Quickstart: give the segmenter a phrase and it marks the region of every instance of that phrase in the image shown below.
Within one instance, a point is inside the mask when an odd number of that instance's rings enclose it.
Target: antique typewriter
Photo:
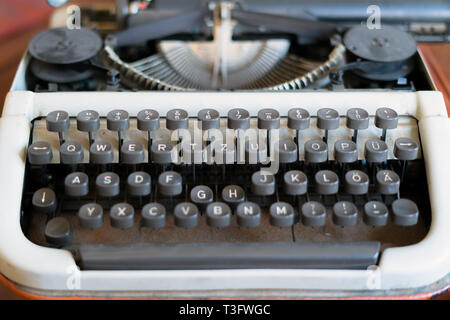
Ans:
[[[51,27],[33,38],[20,65],[0,121],[0,273],[20,289],[39,296],[126,297],[330,297],[426,295],[448,289],[450,264],[450,165],[450,125],[441,92],[436,91],[417,46],[417,41],[449,41],[450,8],[445,1],[411,2],[385,1],[378,7],[358,1],[290,1],[284,0],[200,1],[117,1],[115,7],[81,7],[81,26],[69,24],[66,7],[54,13]],[[370,20],[372,9],[376,19],[377,8],[381,13],[381,24]]]

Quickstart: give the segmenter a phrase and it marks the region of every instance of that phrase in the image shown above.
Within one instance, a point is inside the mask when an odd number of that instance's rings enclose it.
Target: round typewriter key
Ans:
[[[382,226],[386,225],[388,217],[388,209],[384,203],[377,201],[368,201],[364,206],[364,212],[363,219],[366,224],[372,226]]]
[[[174,109],[169,111],[168,111],[166,115],[166,128],[170,130],[184,129],[188,129],[188,125],[189,125],[188,121],[189,120],[188,115],[188,114],[185,110],[181,109]]]
[[[364,152],[365,158],[368,162],[377,163],[379,163],[383,162],[387,160],[388,151],[388,147],[384,141],[380,140],[367,140],[365,144],[365,148]]]
[[[394,150],[394,154],[398,159],[403,160],[414,160],[417,158],[418,152],[418,147],[417,143],[413,140],[409,138],[399,138],[395,140]]]
[[[250,116],[248,111],[244,109],[240,108],[234,108],[236,109],[232,109],[228,112],[228,116],[227,127],[230,129],[248,129],[250,126]]]
[[[201,125],[200,129],[203,130],[215,129],[219,129],[220,125],[220,115],[218,111],[213,109],[203,109],[198,112],[198,119],[201,123]]]
[[[45,165],[51,162],[53,156],[52,151],[51,145],[47,142],[39,141],[31,144],[28,148],[27,157],[28,155],[28,160],[30,164],[37,165]]]
[[[193,204],[188,202],[178,203],[174,209],[175,225],[179,227],[186,228],[192,228],[197,226],[199,213],[198,208]]]
[[[222,198],[224,202],[225,202],[233,208],[234,208],[239,204],[245,201],[245,193],[242,187],[241,187],[237,185],[230,185],[225,187],[222,191]]]
[[[305,153],[305,158],[306,162],[311,163],[322,163],[328,160],[328,151],[327,144],[324,142],[320,140],[310,140],[305,143],[304,147]]]
[[[79,209],[78,214],[81,224],[84,228],[93,229],[95,229],[101,227],[103,222],[103,209],[99,204],[95,203],[89,203],[84,205]]]
[[[110,111],[107,115],[107,129],[113,131],[125,131],[129,129],[129,115],[127,111],[123,110],[112,110],[114,111]]]
[[[75,172],[66,176],[65,180],[64,181],[65,191],[66,195],[73,197],[79,197],[87,195],[89,191],[89,180],[87,174],[86,174],[82,172]]]
[[[323,195],[335,194],[338,192],[339,186],[339,179],[336,173],[332,171],[328,170],[323,170],[319,171],[315,174],[316,192]]]
[[[106,172],[97,176],[96,181],[96,191],[98,196],[103,197],[112,197],[117,196],[120,192],[120,179],[118,175],[116,173],[112,172]]]
[[[345,190],[348,194],[355,195],[359,195],[366,194],[368,193],[369,183],[369,178],[367,174],[359,170],[349,170],[345,175]]]
[[[335,160],[341,163],[352,163],[358,160],[358,154],[357,145],[353,141],[347,140],[339,140],[335,142],[334,154]]]
[[[121,149],[121,162],[127,164],[134,164],[143,163],[145,160],[145,156],[144,147],[141,143],[132,141],[127,141],[122,144]]]
[[[278,227],[291,227],[294,223],[294,218],[295,212],[293,207],[289,203],[283,202],[276,202],[271,205],[269,210],[270,212],[270,225]]]
[[[355,225],[357,221],[358,211],[356,207],[352,202],[346,201],[340,201],[335,203],[333,207],[333,221],[336,225],[344,227],[347,226],[351,226]]]
[[[99,141],[95,141],[90,147],[90,162],[94,164],[105,164],[112,163],[114,155],[113,154],[113,149],[111,143],[107,142]]]
[[[309,128],[310,124],[310,115],[308,111],[304,109],[300,108],[293,108],[288,111],[288,125],[287,123],[288,128],[298,130],[303,130]]]
[[[231,215],[231,211],[230,207],[226,204],[221,202],[215,202],[208,205],[206,209],[207,223],[210,227],[220,228],[229,226],[230,222]]]
[[[161,228],[165,226],[166,216],[166,211],[164,206],[158,203],[149,203],[143,207],[141,211],[141,215],[143,219],[143,225],[146,227],[157,229],[157,228]]]
[[[127,190],[129,195],[137,197],[141,197],[149,195],[151,192],[151,178],[149,174],[145,172],[135,172],[130,174],[127,179]]]
[[[160,128],[160,118],[159,114],[156,110],[148,109],[144,109],[146,110],[141,110],[137,115],[137,128],[142,131],[152,131],[156,130]]]
[[[170,164],[172,161],[172,153],[174,149],[172,143],[169,141],[155,141],[152,143],[151,150],[151,158],[154,163],[163,164]]]
[[[324,130],[330,130],[337,129],[339,126],[339,114],[336,110],[329,108],[323,108],[318,110],[317,115],[317,127]]]
[[[369,126],[369,115],[367,111],[361,108],[352,108],[347,111],[346,118],[346,124],[348,128],[355,130],[360,130],[367,129]]]
[[[271,195],[275,193],[275,177],[270,173],[268,171],[264,171],[260,170],[252,174],[251,181],[251,190],[253,194],[260,196],[266,196]]]
[[[71,229],[69,221],[63,217],[55,217],[48,221],[44,230],[46,241],[50,244],[60,246],[67,244],[71,241]]]
[[[158,178],[158,189],[160,194],[164,196],[174,196],[178,195],[182,193],[182,178],[180,174],[176,172],[172,171],[166,171],[161,174]]]
[[[76,142],[67,141],[61,146],[60,151],[60,157],[61,163],[66,164],[78,164],[83,162],[84,156],[84,152],[82,147],[80,143]]]
[[[377,192],[378,192],[385,195],[396,194],[399,192],[400,183],[400,179],[398,175],[393,171],[389,170],[382,170],[376,173],[376,188]]]
[[[403,226],[412,226],[418,223],[419,210],[416,204],[412,201],[408,199],[397,199],[392,203],[392,207],[393,221],[396,225]]]
[[[320,227],[325,225],[326,221],[326,209],[320,202],[310,201],[303,204],[301,209],[302,217],[302,221],[305,226],[312,227]]]
[[[32,199],[32,205],[34,209],[38,212],[45,213],[52,213],[56,210],[57,206],[57,199],[55,193],[52,189],[46,188],[42,188],[34,192]]]
[[[192,189],[190,193],[190,199],[191,201],[202,209],[205,209],[207,205],[213,202],[214,198],[214,194],[212,190],[208,186],[202,185],[200,185],[193,188]]]
[[[100,118],[98,112],[91,110],[85,110],[80,112],[79,112],[77,116],[77,128],[79,131],[88,132],[94,132],[98,130],[99,130],[100,124]]]
[[[302,172],[297,170],[293,170],[285,173],[283,177],[283,189],[286,194],[291,195],[301,195],[306,193],[307,189],[307,179],[306,175]]]
[[[243,202],[238,205],[235,212],[236,212],[237,220],[238,225],[242,227],[251,228],[259,226],[261,217],[261,210],[259,206],[255,203],[251,202]]]
[[[275,146],[275,156],[279,155],[278,156],[279,162],[282,163],[292,163],[296,161],[297,161],[298,153],[297,145],[291,140],[280,140],[277,145],[276,143]]]
[[[273,129],[279,129],[280,127],[280,116],[278,111],[274,109],[270,109],[266,108],[268,109],[263,109],[258,112],[258,128],[260,129],[264,129],[268,130]]]
[[[268,155],[267,154],[267,148],[266,144],[262,143],[252,142],[247,141],[245,144],[245,159],[246,163],[251,164],[265,163],[267,160]]]
[[[390,108],[380,108],[376,110],[375,121],[375,126],[382,129],[394,129],[397,127],[398,123],[398,115],[395,110],[394,110]]]
[[[130,204],[126,203],[118,203],[111,207],[110,212],[110,219],[111,225],[115,228],[119,228],[124,229],[133,227],[134,221],[134,208]]]
[[[59,111],[53,111],[48,114],[46,118],[46,122],[47,130],[53,132],[63,132],[69,129],[70,122],[70,118],[68,113],[65,111],[57,110]]]

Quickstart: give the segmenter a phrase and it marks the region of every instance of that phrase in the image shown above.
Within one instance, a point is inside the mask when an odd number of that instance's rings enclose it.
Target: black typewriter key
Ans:
[[[364,211],[363,220],[367,225],[374,226],[382,226],[386,225],[388,218],[388,209],[385,204],[379,201],[368,201],[364,206]]]
[[[280,140],[275,146],[275,156],[279,158],[278,159],[280,163],[292,163],[298,160],[298,151],[297,144],[295,143],[291,140]]]
[[[88,132],[89,138],[89,143],[92,144],[94,140],[93,138],[93,134],[92,133],[99,130],[100,126],[100,118],[98,112],[97,112],[93,110],[86,110],[79,112],[77,116],[77,129],[80,131],[84,132]]]
[[[276,202],[271,205],[269,210],[270,214],[270,225],[278,227],[289,227],[294,224],[294,220],[295,212],[293,207],[289,203],[283,202]]]
[[[385,195],[389,195],[396,194],[399,192],[400,184],[400,178],[394,171],[388,170],[381,170],[377,172],[376,177],[376,189],[378,193]]]
[[[214,147],[214,151],[215,155],[214,159],[217,164],[234,164],[236,152],[234,144],[228,143],[221,143],[219,144],[215,144]]]
[[[46,126],[48,131],[53,132],[58,132],[59,137],[60,145],[62,145],[64,141],[63,136],[63,132],[68,130],[70,125],[70,119],[69,114],[65,111],[57,110],[59,111],[53,111],[48,114],[46,118]]]
[[[122,141],[122,132],[128,130],[129,128],[129,115],[127,111],[123,110],[112,110],[114,111],[110,111],[107,115],[107,129],[111,131],[116,131],[118,135],[118,147],[119,151],[121,149]]]
[[[259,206],[255,203],[251,202],[244,202],[239,204],[236,208],[235,212],[237,217],[237,221],[238,225],[242,227],[251,228],[259,226],[261,217],[261,210]]]
[[[235,185],[231,185],[224,187],[222,191],[222,200],[232,207],[233,208],[234,208],[241,203],[245,201],[245,192],[242,187]]]
[[[354,131],[352,139],[355,143],[357,140],[358,130],[363,130],[368,128],[369,126],[369,115],[367,111],[361,108],[352,108],[347,111],[346,118],[346,126]]]
[[[55,211],[57,207],[57,199],[55,193],[52,189],[46,188],[42,188],[36,191],[35,191],[32,197],[32,205],[35,211],[48,214],[55,212]]]
[[[303,204],[301,210],[302,219],[302,223],[306,226],[311,227],[320,227],[325,225],[326,221],[326,210],[324,206],[320,203],[315,201],[310,201]]]
[[[335,160],[339,162],[340,163],[352,163],[358,160],[358,152],[356,143],[352,141],[348,140],[339,140],[335,142],[334,150],[334,154]]]
[[[27,157],[30,164],[37,165],[45,165],[50,163],[52,159],[53,155],[51,145],[47,142],[42,141],[38,141],[33,143],[28,147]]]
[[[394,109],[388,108],[383,107],[376,110],[375,121],[375,126],[382,129],[383,134],[382,132],[381,140],[385,141],[386,139],[386,133],[388,129],[393,129],[397,128],[398,122],[398,115]]]
[[[220,127],[220,115],[218,111],[213,109],[203,109],[198,112],[198,120],[200,121],[201,125],[200,129],[202,130],[219,129]]]
[[[132,141],[127,141],[122,144],[121,149],[121,162],[127,164],[134,164],[143,163],[145,159],[145,154],[144,147],[141,143]]]
[[[260,196],[266,196],[271,195],[275,193],[275,177],[270,173],[266,171],[257,171],[252,174],[251,181],[251,190],[253,194]]]
[[[169,141],[154,141],[151,147],[151,158],[154,163],[165,165],[172,163],[172,155],[174,148],[173,149],[173,144]]]
[[[160,194],[164,196],[176,196],[182,193],[182,178],[180,174],[176,172],[172,171],[166,171],[161,174],[158,178],[158,189]]]
[[[316,192],[322,195],[326,195],[335,194],[338,192],[339,186],[339,179],[336,173],[332,171],[328,170],[320,170],[322,171],[318,171],[315,175],[315,179],[316,187],[315,185]]]
[[[118,203],[111,207],[110,212],[110,218],[111,226],[122,229],[131,228],[134,223],[134,208],[130,204],[126,203]]]
[[[50,244],[58,246],[62,246],[68,244],[71,240],[71,229],[69,221],[63,217],[57,217],[50,219],[47,223],[44,231],[45,235],[46,241]]]
[[[81,225],[85,228],[92,229],[100,228],[102,226],[103,222],[103,209],[99,204],[95,203],[89,203],[84,205],[80,208],[78,212],[78,216],[80,220]]]
[[[120,192],[120,178],[116,173],[112,172],[106,172],[97,176],[95,184],[96,184],[96,191],[98,196],[103,197],[112,197],[117,196]]]
[[[393,201],[391,209],[392,209],[392,213],[393,219],[394,224],[401,226],[412,226],[418,223],[419,210],[416,204],[412,201],[408,199],[398,199]]]
[[[266,144],[254,142],[247,141],[245,145],[245,162],[248,164],[253,164],[264,163],[266,162],[268,157]]]
[[[248,111],[244,109],[240,108],[234,108],[236,109],[232,109],[228,112],[227,121],[227,127],[230,129],[248,129],[250,126],[250,116]]]
[[[165,226],[166,216],[166,210],[164,206],[158,203],[149,203],[143,207],[141,211],[141,215],[143,219],[143,226],[155,229],[164,227]]]
[[[336,110],[329,108],[323,108],[318,110],[317,115],[317,127],[325,131],[324,140],[326,143],[328,139],[328,131],[331,130],[337,129],[339,126],[339,114]]]
[[[113,149],[111,143],[102,141],[95,141],[90,147],[90,163],[95,164],[105,164],[112,163],[113,161],[114,154],[113,153]]]
[[[78,142],[67,141],[65,142],[64,142],[60,149],[60,157],[61,163],[66,164],[78,164],[83,162],[84,156],[84,152],[82,147],[80,143]]]
[[[275,129],[279,129],[280,127],[280,116],[278,111],[274,109],[263,109],[258,112],[258,128],[261,129],[268,130]]]
[[[87,174],[83,172],[75,172],[66,176],[65,181],[64,179],[65,194],[72,197],[81,197],[87,195],[89,191],[89,179]]]
[[[367,140],[365,144],[364,154],[367,161],[373,163],[381,163],[386,161],[387,159],[388,151],[388,147],[386,143],[384,141],[380,140]]]
[[[328,160],[328,151],[327,144],[324,142],[320,140],[310,140],[305,143],[304,147],[305,155],[305,161],[308,163],[322,163]]]
[[[287,123],[288,128],[296,130],[304,130],[309,128],[310,124],[310,115],[308,111],[304,109],[300,108],[293,108],[288,111],[288,125]]]
[[[285,173],[283,177],[283,189],[286,194],[291,195],[301,195],[306,193],[307,189],[307,185],[308,183],[306,175],[302,172],[297,170],[293,170]]]
[[[189,121],[188,113],[185,110],[181,109],[173,109],[169,111],[168,111],[166,115],[166,128],[170,130],[184,129],[188,129]]]
[[[197,207],[193,204],[188,202],[178,203],[174,209],[175,225],[182,228],[191,228],[196,227],[198,223],[199,211]]]
[[[394,150],[394,154],[398,159],[403,160],[414,160],[417,158],[418,152],[418,147],[417,143],[413,140],[409,138],[399,138],[395,140]]]
[[[358,170],[349,170],[345,175],[345,190],[348,194],[355,195],[359,195],[366,194],[368,193],[369,183],[369,178],[367,174],[362,171]]]
[[[151,178],[149,174],[145,172],[135,172],[131,174],[130,174],[127,179],[127,191],[129,195],[137,197],[143,197],[149,195],[151,192]]]
[[[160,128],[160,118],[159,113],[155,110],[150,109],[146,109],[138,112],[137,117],[137,128],[142,131],[147,131],[149,132],[157,130]]]
[[[192,189],[190,193],[190,199],[194,204],[198,206],[203,210],[205,209],[207,205],[213,202],[214,198],[214,194],[210,187],[204,185],[200,185],[193,188]]]
[[[221,228],[229,226],[231,217],[231,211],[230,207],[226,204],[222,202],[215,202],[208,205],[206,209],[206,214],[207,224],[212,227]]]
[[[335,224],[342,227],[351,226],[355,225],[357,222],[358,211],[356,207],[352,202],[346,201],[340,201],[335,203],[333,207],[333,214],[332,218],[334,223]]]

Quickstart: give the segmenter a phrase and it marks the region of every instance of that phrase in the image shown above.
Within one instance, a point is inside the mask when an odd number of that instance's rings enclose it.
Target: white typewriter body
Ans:
[[[44,295],[79,296],[137,296],[141,295],[148,296],[243,296],[274,295],[278,296],[387,295],[426,291],[438,282],[438,289],[447,286],[449,282],[450,260],[450,208],[449,204],[450,180],[450,168],[448,160],[450,156],[450,123],[441,93],[436,91],[402,92],[351,90],[339,92],[315,91],[287,92],[105,92],[35,93],[24,90],[24,71],[28,56],[21,63],[11,91],[6,100],[0,124],[0,273],[24,290]],[[265,107],[277,108],[281,114],[286,114],[291,107],[302,106],[314,116],[319,108],[334,107],[342,116],[349,107],[364,107],[372,117],[379,106],[394,108],[399,115],[408,115],[417,118],[428,181],[432,218],[431,226],[428,234],[424,240],[414,245],[383,250],[377,267],[366,270],[251,269],[239,270],[115,271],[80,271],[69,251],[42,247],[32,243],[24,235],[20,226],[20,212],[27,148],[30,137],[30,122],[37,117],[44,116],[50,111],[64,109],[72,116],[85,109],[96,110],[102,116],[114,108],[126,109],[133,117],[141,108],[149,106],[163,113],[175,106],[181,106],[193,116],[202,108],[214,106],[224,117],[228,109],[235,107],[245,107],[252,114]]]

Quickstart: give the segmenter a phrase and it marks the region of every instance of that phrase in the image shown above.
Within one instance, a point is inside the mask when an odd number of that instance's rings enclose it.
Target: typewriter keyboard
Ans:
[[[331,108],[322,108],[315,115],[302,108],[294,108],[282,115],[275,109],[263,109],[254,113],[244,108],[230,108],[228,114],[221,114],[212,108],[193,115],[182,109],[174,109],[164,113],[148,109],[133,115],[124,110],[112,110],[103,116],[92,110],[81,111],[77,116],[58,109],[33,121],[28,151],[21,217],[22,230],[29,239],[39,245],[70,250],[84,269],[170,269],[185,265],[189,268],[218,267],[286,267],[295,263],[293,244],[299,244],[308,249],[308,267],[335,267],[346,266],[342,261],[350,261],[347,266],[359,268],[356,255],[371,254],[370,263],[376,263],[377,253],[364,253],[365,245],[377,251],[388,247],[403,246],[419,242],[428,232],[431,217],[425,171],[417,122],[413,117],[399,115],[390,108],[379,108],[372,117],[362,108],[351,108],[344,115]],[[329,262],[341,246],[346,246],[341,257]],[[313,254],[322,250],[324,264]],[[177,261],[182,256],[185,263]]]

